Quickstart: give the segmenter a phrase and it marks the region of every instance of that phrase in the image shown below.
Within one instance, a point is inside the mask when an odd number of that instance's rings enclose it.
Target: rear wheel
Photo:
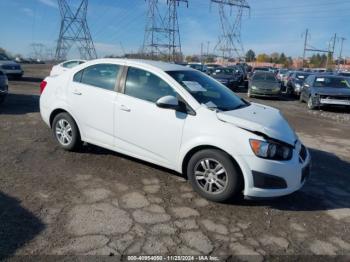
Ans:
[[[187,169],[187,173],[194,190],[204,197],[212,201],[221,202],[229,200],[238,194],[241,189],[242,181],[240,174],[232,160],[226,153],[219,150],[211,149],[200,151],[193,155],[189,162]]]
[[[71,151],[77,150],[80,146],[81,144],[81,140],[79,131],[77,126],[73,118],[67,113],[60,113],[54,118],[52,126],[53,135],[58,143],[64,150]]]

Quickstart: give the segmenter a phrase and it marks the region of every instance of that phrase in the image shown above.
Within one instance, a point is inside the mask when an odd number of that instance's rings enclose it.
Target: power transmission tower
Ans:
[[[221,25],[221,29],[222,33],[217,44],[214,49],[220,51],[223,59],[228,59],[236,57],[240,60],[244,58],[244,49],[243,44],[241,40],[241,32],[242,16],[245,9],[251,9],[246,0],[211,0],[211,3],[215,3],[218,4],[219,13]],[[233,9],[237,10],[235,19],[231,19]]]
[[[75,10],[67,3],[71,1],[65,0],[58,0],[58,3],[62,19],[59,37],[55,56],[56,60],[65,60],[69,51],[74,43],[76,44],[80,53],[81,59],[93,59],[97,58],[97,54],[94,45],[87,22],[87,16],[88,0],[80,0],[80,4],[79,4],[77,9]]]
[[[45,45],[40,43],[33,43],[30,45],[32,50],[32,55],[31,53],[32,58],[38,61],[40,61],[44,60],[44,57]]]
[[[165,58],[170,61],[175,61],[178,59],[178,55],[181,55],[181,44],[180,33],[179,29],[177,9],[181,1],[186,4],[188,8],[188,0],[167,0],[167,10],[165,11],[165,15],[161,12],[164,11],[160,9],[158,0],[146,0],[148,3],[147,22],[146,24],[143,48],[143,54],[152,59]]]

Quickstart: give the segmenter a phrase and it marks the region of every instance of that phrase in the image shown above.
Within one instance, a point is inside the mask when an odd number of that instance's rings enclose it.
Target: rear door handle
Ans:
[[[132,111],[127,107],[125,105],[121,105],[120,108],[120,110],[127,112],[128,112]]]
[[[74,93],[72,94],[78,95],[82,95],[82,93],[76,90],[72,92]]]

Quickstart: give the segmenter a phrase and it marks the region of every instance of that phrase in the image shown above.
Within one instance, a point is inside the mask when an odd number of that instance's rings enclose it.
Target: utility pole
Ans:
[[[146,0],[148,3],[147,22],[146,24],[143,48],[143,54],[147,57],[153,59],[158,59],[161,57],[167,58],[168,61],[173,61],[173,62],[177,60],[177,55],[181,55],[181,41],[178,20],[177,8],[181,2],[187,4],[188,8],[188,0],[167,0],[167,10],[165,14],[162,13],[159,7],[159,0]]]
[[[209,53],[210,41],[207,41],[207,57],[209,57]]]
[[[93,41],[90,32],[87,21],[88,0],[80,0],[78,7],[74,11],[71,5],[71,1],[65,0],[58,0],[59,9],[61,14],[61,25],[59,37],[57,46],[56,50],[55,59],[59,61],[65,60],[69,51],[74,44],[76,44],[80,53],[81,59],[96,59],[97,55]]]
[[[201,56],[200,60],[202,65],[203,65],[203,43],[201,43],[201,54],[200,58]]]
[[[243,45],[241,39],[241,28],[243,11],[250,8],[246,0],[211,0],[211,3],[216,3],[218,6],[221,25],[221,29],[222,33],[217,44],[214,49],[215,50],[221,51],[223,59],[237,57],[239,60],[244,58],[244,50]],[[232,13],[233,8],[237,10],[235,19],[228,18]]]
[[[335,48],[337,36],[337,34],[335,34],[333,38],[331,40],[329,44],[329,51],[328,49],[327,58],[326,67],[327,69],[330,62],[330,57],[332,61],[333,60]],[[333,45],[332,43],[333,41]]]
[[[346,39],[347,38],[341,37],[340,40],[341,40],[341,44],[339,56],[338,61],[338,70],[340,70],[341,63],[342,59],[343,46],[344,42]]]
[[[334,49],[335,51],[336,33],[329,43],[328,48],[327,50],[321,49],[316,48],[308,44],[309,36],[309,31],[307,28],[305,35],[304,47],[303,54],[303,65],[304,67],[304,62],[306,58],[306,52],[316,52],[327,53],[327,58],[326,67],[328,67],[329,59],[329,58],[331,55],[333,59]],[[333,40],[333,44],[331,47],[331,43]]]
[[[306,29],[305,38],[304,44],[303,57],[303,61],[302,66],[305,67],[306,51],[308,39],[308,29]]]

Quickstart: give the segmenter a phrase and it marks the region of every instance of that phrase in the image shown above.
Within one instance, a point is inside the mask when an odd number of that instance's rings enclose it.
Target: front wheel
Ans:
[[[77,126],[73,118],[67,113],[60,113],[54,118],[52,126],[53,135],[58,143],[64,150],[71,151],[78,149],[81,144],[81,140],[79,131]]]
[[[252,98],[251,92],[252,91],[248,90],[247,95],[248,98]]]
[[[205,198],[206,198],[212,201],[221,202],[227,201],[237,195],[242,188],[242,181],[240,173],[235,166],[231,158],[226,153],[219,150],[211,149],[200,151],[193,155],[189,162],[187,169],[187,173],[190,181],[195,191]]]
[[[313,110],[317,107],[314,105],[314,103],[311,95],[308,100],[308,101],[307,105],[309,110]]]

